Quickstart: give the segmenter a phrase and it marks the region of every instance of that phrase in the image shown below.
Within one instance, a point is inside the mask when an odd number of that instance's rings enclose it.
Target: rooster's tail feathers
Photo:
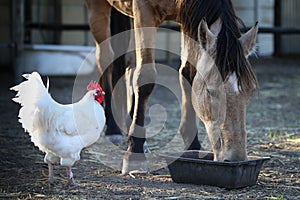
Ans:
[[[45,87],[42,81],[41,76],[36,72],[31,73],[33,74],[23,74],[23,77],[27,80],[9,89],[13,90],[17,92],[16,97],[12,99],[14,101],[21,104],[21,105],[25,104],[29,102],[36,102],[44,98],[46,98],[45,100],[50,97],[48,93],[48,88],[46,88]],[[48,87],[49,82],[48,84],[47,82],[47,87]]]
[[[51,103],[52,99],[48,92],[48,88],[46,88],[43,83],[41,77],[36,71],[30,74],[24,74],[23,76],[26,80],[19,84],[9,89],[17,91],[16,97],[12,99],[14,101],[18,103],[22,106],[19,113],[19,120],[25,130],[29,132],[33,131],[36,121],[36,112],[40,111]],[[48,83],[47,86],[48,87]]]

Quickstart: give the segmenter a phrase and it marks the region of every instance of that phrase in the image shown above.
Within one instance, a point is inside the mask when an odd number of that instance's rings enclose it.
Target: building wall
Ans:
[[[88,22],[88,15],[84,0],[63,0],[62,13],[63,22],[61,23],[72,24],[87,24]],[[73,43],[80,45],[94,45],[93,39],[92,36],[89,31],[64,31],[62,35],[62,42],[65,44],[75,44]]]
[[[259,21],[260,26],[268,27],[272,27],[274,22],[273,21],[274,17],[273,14],[274,4],[274,0],[232,0],[238,15],[242,19],[248,27],[252,26],[257,21]],[[87,23],[87,13],[83,0],[62,0],[62,23],[72,24],[73,23],[78,24],[82,24]],[[81,45],[92,45],[94,44],[92,36],[89,32],[77,31],[63,31],[62,34],[62,44]],[[273,38],[273,34],[260,34],[258,38],[258,54],[263,55],[272,55],[274,49]],[[49,21],[49,13],[47,13],[47,8],[49,1],[42,0],[40,4],[40,8],[41,12],[40,21],[45,22]],[[171,38],[167,45],[179,45],[178,40],[178,35],[173,33],[169,34],[159,33],[158,36],[163,38],[158,38],[160,44],[165,37],[175,37],[175,39]],[[42,37],[44,31],[34,31],[34,37],[33,43],[47,43],[46,39]],[[33,9],[32,16],[33,20],[37,20],[38,13],[37,13],[38,0],[34,0],[33,2],[32,11]]]
[[[300,6],[300,1],[298,0],[284,0],[283,2],[282,0],[281,15],[282,19],[281,20],[281,25],[284,27],[293,27],[300,28],[300,14],[299,10]],[[300,35],[283,35],[281,38],[281,50],[283,54],[300,54]]]
[[[10,10],[10,4],[11,4],[10,0],[1,0],[0,3],[0,33],[1,31],[0,38],[0,44],[2,44],[0,47],[0,57],[1,55],[0,63],[0,67],[3,68],[7,66],[11,65],[12,49],[6,48],[4,47],[6,43],[7,44],[10,43],[12,39],[11,38],[11,34],[10,30],[11,24],[10,15],[11,17]]]
[[[82,0],[62,0],[62,24],[88,24],[87,14],[87,10],[85,6],[85,2]],[[31,16],[33,22],[50,23],[55,23],[52,18],[51,13],[51,9],[49,9],[49,5],[53,2],[50,0],[32,0],[32,8],[31,6],[32,12]],[[91,35],[89,31],[83,31],[80,30],[76,31],[62,31],[61,36],[61,43],[67,45],[93,45],[94,43]],[[34,30],[32,33],[32,43],[42,44],[47,43],[51,43],[51,39],[49,31],[38,30]]]
[[[265,27],[272,27],[274,23],[274,8],[275,0],[232,0],[238,16],[244,21],[247,27],[252,27],[257,20],[260,26]],[[62,0],[62,23],[71,24],[87,24],[87,11],[83,0]],[[0,43],[7,43],[11,42],[11,21],[11,0],[0,0],[0,26],[1,30]],[[283,0],[282,15],[282,26],[293,27],[300,27],[300,15],[296,8],[300,8],[300,0]],[[53,22],[53,18],[49,9],[49,7],[53,1],[51,0],[32,0],[31,13],[32,21],[46,23]],[[63,31],[61,35],[61,40],[62,44],[73,45],[94,45],[93,37],[89,31]],[[180,35],[176,33],[167,33],[161,30],[158,34],[157,42],[162,49],[174,49],[177,53],[180,48]],[[273,55],[274,49],[273,34],[260,34],[258,38],[258,45],[257,49],[259,55]],[[288,35],[286,36],[282,36],[282,48],[284,53],[300,53],[300,35]],[[34,30],[31,35],[32,43],[40,44],[51,43],[50,33],[42,30]],[[0,51],[2,57],[10,58],[12,50],[1,48]],[[7,65],[11,59],[0,59],[0,65]],[[166,54],[161,52],[156,55],[160,59],[165,58]]]
[[[254,25],[257,20],[259,22],[259,26],[264,27],[273,27],[274,23],[274,7],[275,3],[274,0],[233,0],[233,3],[236,10],[238,16],[243,20],[247,27],[250,27]],[[257,41],[258,43],[257,49],[257,53],[260,55],[268,56],[273,54],[274,50],[274,38],[273,34],[259,34]]]

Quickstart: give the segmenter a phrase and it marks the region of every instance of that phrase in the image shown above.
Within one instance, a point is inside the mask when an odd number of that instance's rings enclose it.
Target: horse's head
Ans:
[[[247,136],[245,127],[246,121],[246,109],[248,101],[253,92],[257,87],[257,81],[247,60],[248,55],[255,49],[255,41],[257,33],[257,24],[246,33],[233,41],[227,38],[226,46],[218,45],[223,36],[219,35],[222,31],[221,24],[218,20],[209,28],[205,21],[201,20],[198,30],[198,38],[200,49],[197,64],[197,71],[192,86],[193,90],[192,99],[193,106],[198,116],[204,123],[213,148],[214,156],[215,160],[220,161],[228,161],[247,160],[247,154],[246,150],[247,140]],[[222,63],[222,59],[226,59],[226,63]],[[226,56],[232,56],[227,59]]]

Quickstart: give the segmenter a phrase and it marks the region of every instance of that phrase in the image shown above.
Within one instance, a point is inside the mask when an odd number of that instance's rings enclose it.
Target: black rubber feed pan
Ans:
[[[172,178],[174,182],[179,183],[184,183],[216,186],[231,189],[240,188],[255,185],[260,171],[262,166],[264,162],[270,159],[269,157],[253,157],[249,156],[247,161],[223,162],[213,161],[213,155],[211,152],[199,151],[186,151],[184,152],[176,153],[172,154],[160,155],[162,157],[166,160]]]

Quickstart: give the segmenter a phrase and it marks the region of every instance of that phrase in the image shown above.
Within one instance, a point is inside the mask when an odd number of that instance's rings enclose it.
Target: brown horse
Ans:
[[[110,61],[113,60],[114,54],[110,43],[105,43],[100,49],[100,44],[111,36],[110,27],[110,16],[112,7],[124,14],[133,18],[136,52],[136,65],[131,69],[132,85],[134,96],[131,112],[132,120],[128,130],[128,139],[129,143],[127,151],[124,155],[122,173],[126,173],[131,170],[140,169],[146,161],[143,147],[145,140],[145,132],[144,123],[146,103],[154,85],[157,72],[154,64],[155,60],[154,56],[156,29],[164,20],[172,20],[177,22],[181,25],[182,33],[182,46],[180,74],[180,80],[182,91],[182,115],[180,127],[180,132],[183,138],[186,149],[200,149],[200,144],[197,137],[196,113],[204,123],[212,146],[215,161],[226,161],[247,160],[246,148],[247,138],[245,127],[247,102],[258,85],[256,78],[247,59],[248,55],[254,50],[257,31],[257,25],[241,36],[238,25],[242,23],[235,14],[231,0],[96,0],[86,0],[89,13],[89,24],[96,43],[96,57],[99,69],[102,74],[102,84],[106,93],[110,95],[112,74]],[[110,66],[104,73],[103,66]]]

